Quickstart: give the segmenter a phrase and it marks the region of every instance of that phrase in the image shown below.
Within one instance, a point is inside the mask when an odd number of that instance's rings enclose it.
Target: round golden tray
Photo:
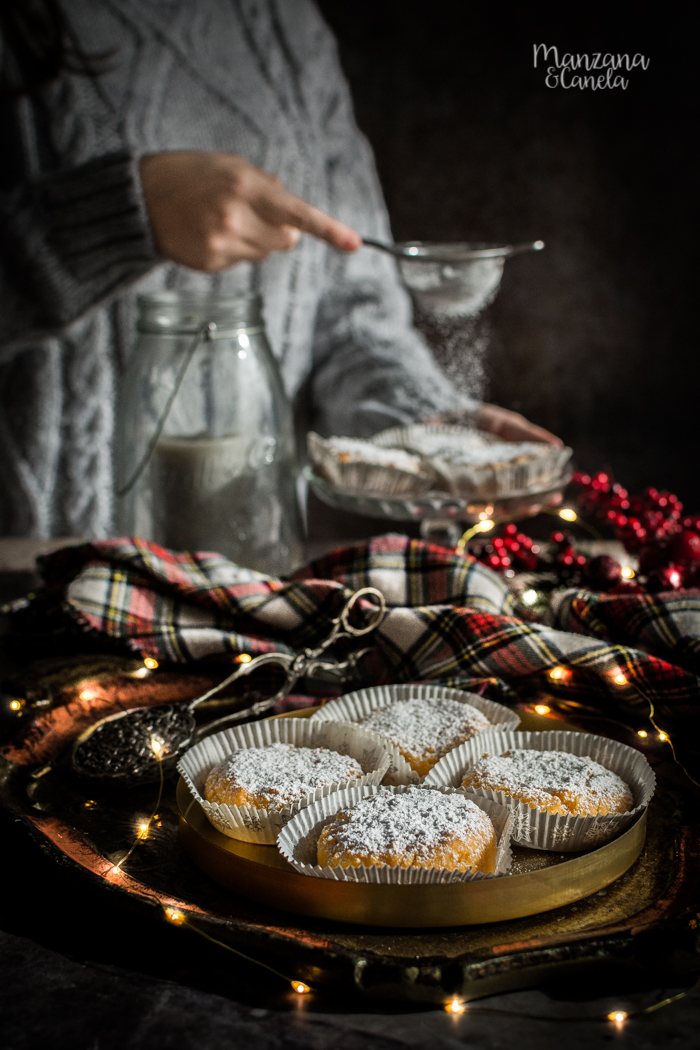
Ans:
[[[275,845],[262,845],[231,839],[213,828],[181,778],[177,788],[181,839],[187,854],[203,872],[224,887],[252,900],[299,914],[346,923],[393,927],[447,927],[491,923],[528,916],[567,905],[602,890],[626,872],[641,853],[646,835],[646,810],[635,824],[615,840],[589,852],[574,855],[515,848],[512,872],[496,879],[440,885],[388,885],[333,881],[302,875],[283,859]],[[527,729],[544,728],[528,724]]]

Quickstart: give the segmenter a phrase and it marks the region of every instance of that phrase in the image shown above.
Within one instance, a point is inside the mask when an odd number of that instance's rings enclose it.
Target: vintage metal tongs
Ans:
[[[375,587],[364,587],[353,593],[338,616],[330,621],[331,629],[324,641],[316,648],[308,648],[297,654],[275,652],[262,654],[240,665],[232,674],[200,696],[184,704],[161,705],[125,711],[101,720],[86,730],[76,739],[71,752],[71,765],[76,772],[106,782],[134,785],[157,779],[162,771],[175,765],[185,750],[196,740],[225,725],[259,715],[272,708],[289,693],[300,679],[318,677],[343,682],[368,649],[353,653],[345,661],[323,660],[324,655],[337,641],[365,636],[375,630],[384,618],[386,607],[384,596]],[[199,728],[193,718],[196,708],[239,679],[268,664],[276,664],[286,669],[285,682],[274,695]],[[350,615],[360,598],[371,598],[377,601],[374,613],[363,627],[355,627],[350,622]]]

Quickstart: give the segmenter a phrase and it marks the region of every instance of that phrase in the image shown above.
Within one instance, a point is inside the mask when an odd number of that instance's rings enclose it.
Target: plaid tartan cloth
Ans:
[[[512,616],[512,598],[503,579],[471,557],[398,535],[386,535],[337,551],[304,567],[285,582],[241,567],[214,553],[175,553],[137,539],[119,539],[65,548],[40,560],[47,588],[63,595],[65,611],[87,629],[127,642],[133,650],[160,660],[183,664],[203,660],[232,660],[238,653],[293,652],[322,641],[350,594],[364,585],[381,589],[389,609],[380,627],[368,638],[358,639],[357,646],[374,645],[375,653],[362,665],[366,683],[434,681],[491,693],[496,699],[536,691],[592,702],[603,709],[622,708],[646,716],[653,704],[657,711],[688,715],[699,710],[700,593],[616,597],[568,591],[555,609],[555,626],[524,622]]]

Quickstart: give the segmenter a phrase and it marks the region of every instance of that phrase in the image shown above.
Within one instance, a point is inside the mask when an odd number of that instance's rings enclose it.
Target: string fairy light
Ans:
[[[695,786],[700,787],[700,782],[691,775],[678,757],[673,741],[669,733],[657,725],[655,718],[655,708],[651,699],[631,681],[621,670],[611,676],[614,683],[619,686],[627,685],[636,690],[642,699],[646,700],[649,707],[648,719],[655,731],[658,740],[669,745],[674,763],[678,765],[687,777]],[[610,722],[620,726],[626,730],[635,733],[640,739],[647,739],[649,735],[648,731],[643,729],[636,730],[631,726],[619,720],[601,714],[597,713],[591,715],[577,714],[577,718]],[[548,671],[549,678],[555,681],[564,682],[569,676],[571,672],[565,668],[558,665]],[[535,704],[532,709],[538,713],[544,715],[549,714],[551,709],[543,704]],[[546,711],[541,709],[547,707]]]
[[[586,531],[594,538],[599,540],[602,538],[600,532],[578,515],[578,513],[571,508],[565,508],[557,509],[552,507],[542,506],[539,513],[549,514],[569,523],[576,523]]]
[[[500,523],[500,519],[495,520],[487,517],[485,517],[464,532],[461,536],[455,548],[457,554],[464,554],[467,543],[477,534],[491,531],[496,525]]]
[[[685,998],[700,986],[700,977],[688,988],[672,996],[668,996],[643,1008],[626,1011],[618,1008],[604,1015],[575,1015],[554,1017],[550,1015],[500,1009],[492,1007],[475,1006],[470,1004],[469,1014],[485,1013],[529,1019],[554,1021],[558,1023],[567,1022],[611,1023],[620,1029],[632,1018],[638,1018],[655,1012]],[[466,1007],[456,996],[444,1003],[445,1011],[456,1014],[463,1013]]]
[[[136,838],[127,852],[111,869],[111,874],[115,876],[123,874],[123,867],[129,859],[140,842],[148,837],[152,823],[156,820],[161,803],[164,789],[163,758],[163,741],[149,733],[151,748],[156,758],[159,774],[159,788],[155,807],[147,820],[140,823]]]
[[[246,954],[226,943],[212,936],[194,924],[184,912],[171,906],[167,906],[163,909],[166,920],[173,925],[185,927],[207,940],[247,961],[263,968],[279,977],[289,984],[294,992],[299,995],[309,994],[313,989],[311,985],[296,979],[291,978],[265,963]]]
[[[153,670],[158,669],[159,665],[159,661],[152,657],[144,657],[144,663],[145,667],[149,670]]]

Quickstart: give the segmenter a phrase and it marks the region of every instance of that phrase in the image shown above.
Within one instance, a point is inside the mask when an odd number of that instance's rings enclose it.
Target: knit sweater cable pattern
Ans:
[[[138,159],[151,152],[209,150],[239,154],[276,175],[293,192],[371,237],[391,237],[370,149],[356,127],[332,37],[310,0],[61,0],[72,32],[88,53],[112,52],[106,71],[95,79],[67,74],[38,95],[14,100],[4,108],[4,141],[18,143],[14,179],[0,192],[0,223],[3,245],[0,279],[0,533],[105,537],[113,527],[112,435],[118,386],[132,346],[138,294],[164,289],[263,294],[268,335],[288,394],[319,432],[369,435],[388,425],[415,421],[441,411],[474,407],[443,377],[411,322],[410,303],[391,260],[366,248],[346,256],[307,236],[292,253],[277,253],[260,265],[243,264],[210,276],[161,261],[154,246],[138,174]]]

